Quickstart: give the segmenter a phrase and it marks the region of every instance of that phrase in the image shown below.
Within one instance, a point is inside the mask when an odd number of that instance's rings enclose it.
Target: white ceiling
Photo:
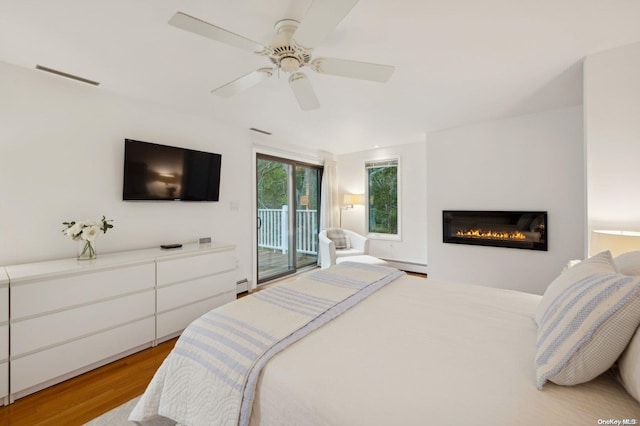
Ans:
[[[229,100],[209,94],[211,90],[253,70],[270,65],[268,59],[180,30],[166,23],[178,10],[262,43],[270,42],[275,22],[286,17],[302,21],[311,0],[0,0],[0,60],[30,68],[38,64],[101,82],[99,89],[158,103],[248,128],[255,127],[272,132],[274,141],[341,153],[424,140],[427,132],[495,118],[582,104],[582,59],[587,55],[640,40],[640,0],[361,0],[323,44],[314,49],[314,55],[393,65],[397,68],[388,83],[377,83],[306,72],[320,100],[320,110],[301,111],[288,85],[287,76],[270,79]]]

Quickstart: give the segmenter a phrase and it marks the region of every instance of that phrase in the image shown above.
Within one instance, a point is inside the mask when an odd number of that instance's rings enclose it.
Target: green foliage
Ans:
[[[278,209],[287,204],[287,180],[288,170],[290,166],[286,164],[274,161],[262,159],[257,159],[257,177],[258,199],[257,201],[259,209]]]
[[[112,224],[108,222],[113,222],[113,220],[107,220],[105,215],[104,217],[104,214],[101,220],[102,224],[101,223],[100,229],[105,233],[108,231],[106,230],[113,228],[113,224]]]
[[[369,205],[369,232],[375,233],[394,234],[398,234],[398,167],[393,166],[391,167],[376,167],[367,169],[368,173]]]
[[[257,201],[259,209],[281,209],[283,205],[288,205],[288,193],[287,189],[288,181],[288,174],[291,166],[285,163],[259,158],[257,161],[257,177],[258,199]],[[304,209],[317,210],[319,201],[319,174],[317,169],[301,166],[296,167],[295,183],[297,206],[298,210]]]
[[[296,192],[298,203],[297,210],[317,210],[319,202],[319,186],[320,176],[318,170],[314,168],[299,166],[296,169]],[[301,203],[306,200],[307,204]]]

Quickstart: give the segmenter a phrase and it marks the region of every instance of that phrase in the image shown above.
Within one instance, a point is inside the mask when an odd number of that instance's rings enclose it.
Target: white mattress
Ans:
[[[613,377],[606,375],[586,384],[572,387],[563,387],[548,383],[541,392],[536,389],[534,359],[536,339],[535,310],[541,296],[477,286],[468,286],[412,277],[404,277],[388,285],[352,309],[277,355],[264,368],[259,382],[251,421],[251,425],[424,425],[433,424],[504,425],[508,424],[531,425],[581,424],[597,425],[599,419],[640,419],[640,405],[626,393]]]

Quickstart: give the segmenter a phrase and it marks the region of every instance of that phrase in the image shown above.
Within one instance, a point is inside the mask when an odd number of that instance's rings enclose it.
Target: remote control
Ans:
[[[182,247],[182,244],[164,244],[166,245],[161,245],[161,248],[164,249],[171,249],[178,248]]]

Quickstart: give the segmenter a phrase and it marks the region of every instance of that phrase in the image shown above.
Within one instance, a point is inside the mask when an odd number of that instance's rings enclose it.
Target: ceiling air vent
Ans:
[[[272,133],[267,131],[251,127],[249,130],[266,135],[272,135]]]
[[[60,71],[39,65],[37,64],[36,69],[54,74],[60,76],[78,81],[96,86],[100,86],[100,82],[98,82],[81,77],[70,74]]]

